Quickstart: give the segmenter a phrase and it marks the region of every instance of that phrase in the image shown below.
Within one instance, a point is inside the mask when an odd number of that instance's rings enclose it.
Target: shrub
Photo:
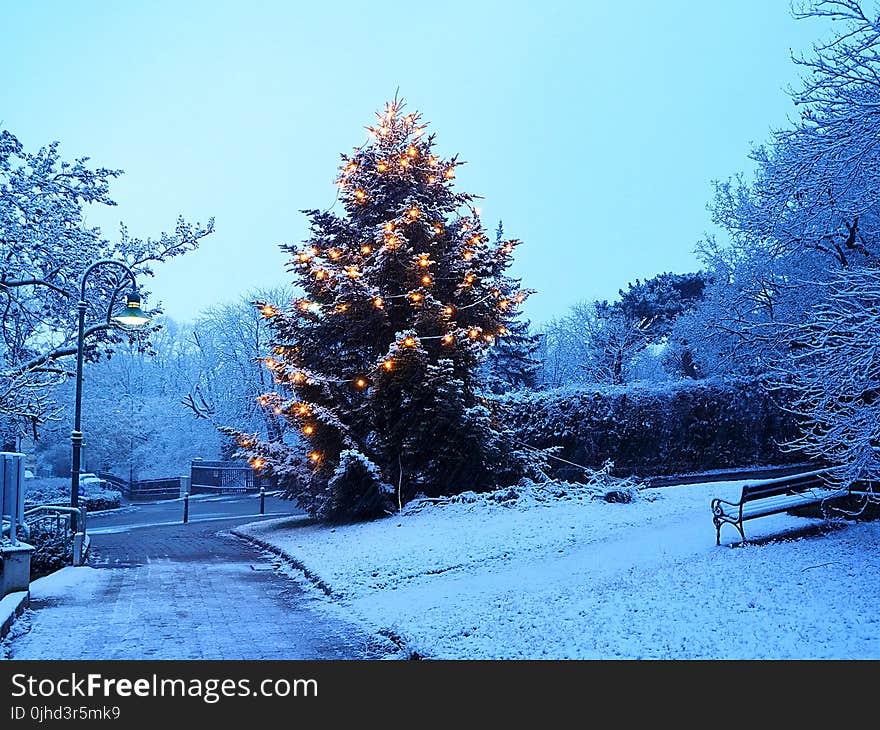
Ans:
[[[29,542],[35,549],[31,557],[31,580],[44,576],[71,564],[72,560],[72,542],[64,531],[53,531],[38,524],[33,526],[28,537]]]
[[[557,456],[585,467],[597,468],[607,461],[613,461],[615,474],[669,475],[720,469],[797,463],[805,457],[780,445],[797,436],[797,420],[780,407],[758,382],[743,380],[707,380],[617,387],[573,387],[544,391],[518,393],[498,398],[498,405],[506,412],[508,422],[530,446],[541,448],[560,446]],[[583,471],[551,458],[552,475],[558,479],[583,480]]]

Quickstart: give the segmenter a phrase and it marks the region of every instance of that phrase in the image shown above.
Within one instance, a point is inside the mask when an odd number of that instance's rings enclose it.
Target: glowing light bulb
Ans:
[[[439,159],[435,156],[431,156],[429,159],[429,165],[432,167],[437,167],[439,162]]]
[[[365,191],[361,189],[357,189],[354,194],[356,199],[360,202],[364,202],[366,198],[366,193]]]
[[[424,267],[428,267],[430,264],[429,258],[426,254],[422,254],[419,258],[419,266]]]
[[[273,410],[276,415],[280,415],[282,414],[282,410],[281,408],[276,406]]]
[[[346,303],[339,303],[336,308],[337,312],[343,313],[347,311],[349,309],[349,305]]]
[[[454,309],[451,305],[447,305],[444,309],[444,313],[448,316],[452,316],[454,313]]]
[[[358,165],[354,162],[350,162],[346,165],[345,169],[346,173],[351,173],[357,170],[358,169]]]
[[[421,283],[425,286],[431,285],[432,281],[432,280],[430,276],[428,275],[424,275],[421,279]]]
[[[446,170],[445,175],[446,179],[451,179],[455,178],[455,174],[454,170],[451,167]]]
[[[408,158],[404,157],[405,158],[401,158],[400,163],[401,167],[405,169],[409,166],[410,162]]]
[[[443,232],[443,228],[441,224],[437,223],[436,222],[433,226],[433,227],[435,234],[435,235],[439,235]]]
[[[272,358],[266,358],[264,362],[265,362],[267,368],[271,370],[275,369],[278,365],[278,362]]]
[[[504,326],[500,326],[498,332],[500,336],[506,335],[508,333],[508,329]]]
[[[475,339],[479,336],[480,332],[477,328],[471,328],[468,333],[468,335],[471,339]]]
[[[364,244],[361,248],[361,250],[362,254],[367,255],[371,253],[372,249],[373,248],[369,245]]]
[[[377,171],[382,172],[383,172],[387,171],[388,167],[387,163],[383,161],[381,161],[377,163]]]
[[[313,463],[317,463],[321,461],[321,456],[318,452],[314,451],[310,453],[309,458]]]
[[[498,302],[499,308],[503,309],[507,309],[508,308],[510,304],[509,300],[503,299]]]
[[[303,415],[305,415],[309,414],[309,407],[305,404],[300,404],[297,409],[298,414]]]
[[[299,383],[304,382],[306,378],[305,377],[304,373],[300,372],[296,372],[291,379],[295,382]]]
[[[333,260],[337,260],[341,255],[341,252],[337,250],[333,249],[332,249],[328,252],[328,256]]]
[[[311,256],[316,256],[320,253],[316,247],[312,247],[308,250]]]
[[[467,274],[465,278],[465,283],[468,285],[472,284],[475,280],[476,278],[474,274]]]
[[[436,181],[436,177],[432,175],[427,178],[429,184],[434,184]]]
[[[356,379],[355,382],[356,387],[361,388],[361,389],[367,387],[367,380],[361,377]]]
[[[379,308],[383,308],[384,304],[384,300],[380,297],[376,297],[373,299],[373,303],[374,307]]]
[[[392,360],[387,360],[382,363],[383,368],[387,371],[389,371],[393,369],[394,365]]]
[[[394,222],[390,221],[384,224],[384,230],[389,232],[394,230]]]
[[[309,261],[310,257],[307,253],[304,252],[299,254],[297,258],[300,263],[304,263]]]
[[[515,297],[515,301],[518,303],[522,303],[525,299],[526,298],[525,294],[521,293],[518,293]]]
[[[414,219],[418,217],[419,215],[419,210],[416,206],[412,206],[407,212],[410,218]]]
[[[442,339],[442,341],[446,344],[450,344],[454,342],[454,337],[451,333],[447,333]]]
[[[509,254],[513,252],[513,245],[509,243],[503,246],[502,250],[505,254]]]
[[[358,270],[356,266],[349,266],[345,267],[345,271],[346,275],[350,278],[356,278],[360,276],[360,272]]]
[[[419,292],[415,292],[410,295],[410,298],[413,303],[417,303],[421,301],[423,299],[423,295]]]
[[[469,261],[473,258],[474,254],[474,252],[469,250],[467,250],[463,252],[463,256],[464,260]]]
[[[494,341],[494,336],[491,334],[488,334],[484,335],[484,340],[488,343],[490,343]]]
[[[307,435],[311,435],[313,434],[315,429],[312,425],[308,424],[303,427],[303,433]]]
[[[407,151],[407,155],[412,158],[413,158],[417,157],[418,153],[418,151],[416,147],[411,145],[408,149]]]
[[[275,308],[270,305],[264,305],[261,310],[263,315],[267,317],[275,316],[276,312]]]
[[[414,347],[416,343],[415,338],[411,336],[406,336],[403,341],[403,345],[407,347]]]
[[[315,278],[321,280],[327,278],[327,272],[323,270],[316,270],[315,273]]]
[[[312,303],[304,300],[305,301],[300,302],[300,309],[303,311],[309,311]]]
[[[262,458],[253,458],[251,462],[252,467],[257,470],[261,469],[265,463]]]
[[[386,246],[390,249],[394,249],[398,247],[399,240],[396,236],[392,235],[387,235],[385,241]]]

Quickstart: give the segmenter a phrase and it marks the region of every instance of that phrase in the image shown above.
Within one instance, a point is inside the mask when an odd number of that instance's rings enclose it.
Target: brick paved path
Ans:
[[[81,569],[82,584],[58,597],[38,593],[24,622],[30,630],[10,640],[6,651],[11,659],[329,659],[372,658],[390,649],[341,615],[341,609],[327,606],[327,600],[301,588],[296,581],[274,570],[271,557],[223,531],[254,518],[250,517],[185,525],[140,528],[113,534],[98,534],[93,537],[91,567]]]

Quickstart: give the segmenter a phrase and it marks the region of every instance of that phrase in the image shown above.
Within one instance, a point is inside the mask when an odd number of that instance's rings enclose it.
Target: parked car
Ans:
[[[103,489],[103,481],[95,473],[81,473],[79,476],[79,483],[81,491],[86,491],[90,488],[97,489]]]

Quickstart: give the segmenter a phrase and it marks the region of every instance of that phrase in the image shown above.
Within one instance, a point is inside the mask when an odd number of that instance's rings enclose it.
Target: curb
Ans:
[[[344,600],[345,596],[335,591],[319,576],[307,567],[300,561],[276,546],[261,539],[240,531],[235,527],[229,532],[236,537],[252,544],[274,555],[290,566],[303,573],[306,578],[329,598],[336,600]],[[404,638],[389,629],[374,628],[376,634],[385,638],[395,645],[402,654],[409,655],[413,653],[407,648]]]
[[[21,591],[10,593],[0,600],[0,640],[6,637],[15,621],[29,606],[29,591]]]

